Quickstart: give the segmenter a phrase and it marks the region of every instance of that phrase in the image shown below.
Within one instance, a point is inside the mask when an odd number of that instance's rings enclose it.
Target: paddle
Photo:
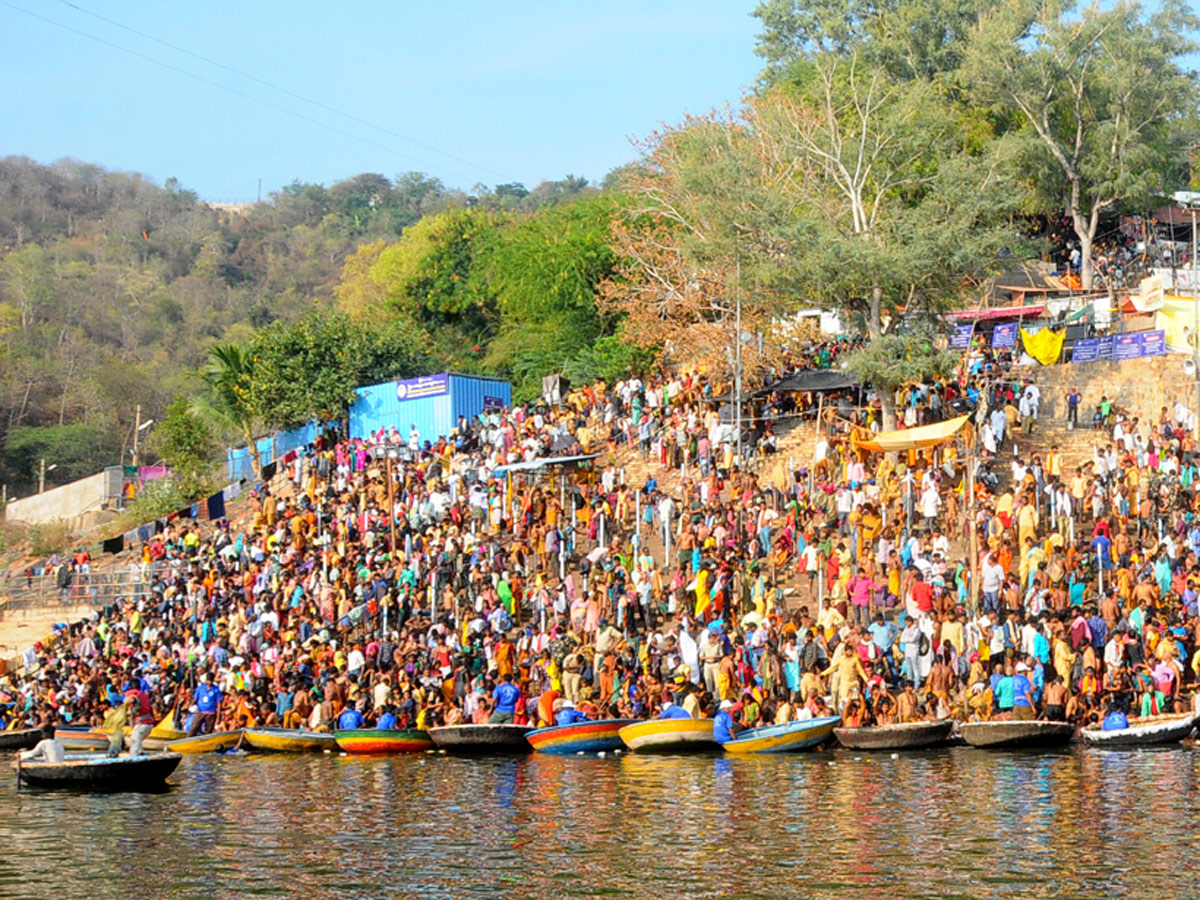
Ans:
[[[22,773],[21,764],[22,762],[21,751],[17,751],[16,758],[17,758],[16,775],[16,790],[20,791],[22,784]]]

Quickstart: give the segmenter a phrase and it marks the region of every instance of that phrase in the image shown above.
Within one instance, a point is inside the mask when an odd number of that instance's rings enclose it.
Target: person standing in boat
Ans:
[[[741,704],[736,704],[729,700],[722,700],[719,705],[719,709],[713,721],[713,737],[719,743],[723,744],[733,740],[743,728],[737,724],[734,716],[741,708]]]
[[[222,697],[221,689],[214,683],[214,676],[211,670],[204,674],[202,682],[193,690],[193,701],[196,707],[188,733],[189,737],[214,732],[218,713]]]
[[[122,748],[124,737],[124,730],[128,722],[128,707],[123,703],[110,704],[104,715],[102,729],[109,737],[110,743],[106,754],[108,758],[117,758]]]
[[[493,690],[493,697],[495,704],[494,710],[488,720],[488,724],[514,724],[516,706],[522,695],[520,689],[512,681],[512,674],[506,672],[502,677],[502,682]]]
[[[130,756],[141,756],[143,742],[153,729],[155,724],[150,698],[137,682],[131,681],[126,688],[125,704],[129,707],[132,729],[130,739]]]

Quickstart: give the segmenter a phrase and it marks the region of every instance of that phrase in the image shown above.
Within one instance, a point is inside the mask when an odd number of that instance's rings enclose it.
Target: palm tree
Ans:
[[[192,401],[192,412],[210,423],[224,434],[238,438],[246,443],[256,478],[261,474],[261,457],[255,441],[259,424],[259,418],[250,398],[250,389],[254,371],[254,360],[246,350],[234,344],[220,344],[210,348],[208,361],[198,374],[208,389]]]

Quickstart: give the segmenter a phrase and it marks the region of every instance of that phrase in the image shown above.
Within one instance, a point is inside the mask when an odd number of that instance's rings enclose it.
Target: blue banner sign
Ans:
[[[396,389],[397,399],[403,401],[441,395],[449,392],[449,385],[448,374],[439,374],[398,381]]]
[[[1165,332],[1160,330],[1077,340],[1072,351],[1072,362],[1080,363],[1111,360],[1119,361],[1144,357],[1161,355],[1165,353]]]
[[[992,344],[993,348],[1010,348],[1015,346],[1016,335],[1018,327],[1018,323],[1003,323],[995,326],[993,333]]]

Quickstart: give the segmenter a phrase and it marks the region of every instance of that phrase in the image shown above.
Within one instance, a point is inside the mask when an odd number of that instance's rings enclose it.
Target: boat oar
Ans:
[[[17,751],[16,758],[17,756],[16,777],[16,790],[20,791],[22,784],[22,771],[21,766],[22,760],[21,751]]]

